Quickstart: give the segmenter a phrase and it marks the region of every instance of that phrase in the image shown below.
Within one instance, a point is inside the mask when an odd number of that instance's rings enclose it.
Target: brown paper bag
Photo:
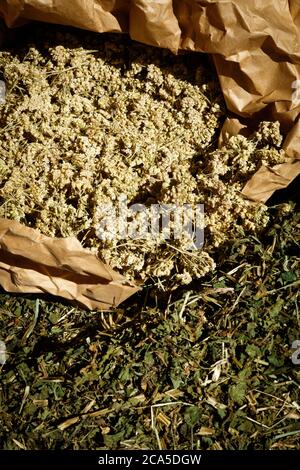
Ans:
[[[83,248],[78,240],[74,238],[53,238],[42,235],[36,230],[27,227],[15,221],[0,218],[0,283],[7,292],[26,293],[49,293],[73,301],[82,306],[92,309],[101,309],[106,310],[119,304],[139,289],[134,283],[130,282],[99,260],[94,254]]]

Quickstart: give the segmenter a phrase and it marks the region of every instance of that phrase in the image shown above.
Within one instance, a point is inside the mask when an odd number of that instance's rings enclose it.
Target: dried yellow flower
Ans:
[[[7,101],[0,109],[0,216],[16,219],[35,227],[48,236],[78,236],[85,246],[97,252],[104,261],[131,278],[165,278],[174,286],[188,283],[214,269],[211,253],[219,246],[244,231],[254,231],[264,226],[267,220],[267,211],[264,205],[252,206],[240,194],[244,183],[261,164],[273,164],[283,161],[284,155],[279,149],[281,138],[278,124],[262,123],[253,140],[240,136],[232,137],[222,150],[216,149],[216,137],[225,111],[217,79],[211,79],[212,71],[204,66],[191,64],[186,56],[176,57],[167,52],[131,42],[123,36],[90,36],[87,32],[81,46],[74,35],[75,44],[68,44],[73,37],[60,35],[60,45],[54,45],[56,39],[50,31],[46,39],[22,52],[0,52],[0,66],[7,84]],[[112,235],[111,239],[102,240],[95,234],[103,216],[101,209],[105,204],[116,203],[122,193],[130,203],[143,203],[148,207],[145,216],[149,216],[153,204],[205,205],[205,243],[202,250],[188,251],[188,239],[165,240],[162,234],[144,239],[123,239],[112,224],[107,229]],[[176,223],[171,221],[172,228],[176,230]]]

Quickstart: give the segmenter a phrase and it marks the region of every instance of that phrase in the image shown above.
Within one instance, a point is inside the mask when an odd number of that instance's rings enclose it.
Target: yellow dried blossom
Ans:
[[[7,84],[7,100],[0,110],[0,216],[17,219],[49,236],[77,236],[85,246],[96,252],[105,261],[128,277],[145,280],[149,278],[167,279],[172,287],[188,283],[214,269],[215,265],[212,254],[216,248],[244,231],[256,231],[267,223],[267,211],[264,205],[253,206],[240,195],[245,182],[262,164],[271,165],[284,161],[279,125],[275,123],[262,123],[252,140],[239,136],[230,138],[224,149],[216,149],[216,138],[225,111],[217,79],[206,66],[191,64],[187,56],[174,57],[171,53],[131,42],[124,36],[94,36],[87,33],[78,40],[75,34],[56,34],[54,29],[45,33],[38,44],[22,45],[24,49],[0,53],[0,68]],[[150,217],[152,204],[205,205],[205,243],[202,250],[188,251],[189,238],[165,240],[162,232],[154,238],[148,235],[142,239],[124,238],[116,231],[113,223],[107,226],[112,239],[101,240],[96,229],[104,218],[103,205],[116,202],[121,194],[126,196],[129,204],[144,203],[147,209],[143,216]],[[144,225],[143,217],[135,217],[135,224]],[[176,231],[176,221],[170,220],[170,227]]]

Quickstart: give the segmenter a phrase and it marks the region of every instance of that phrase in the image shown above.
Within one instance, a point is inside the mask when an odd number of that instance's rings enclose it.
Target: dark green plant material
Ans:
[[[300,413],[299,390],[300,366],[291,362],[292,343],[300,337],[299,296],[299,273],[300,213],[294,204],[282,204],[271,209],[271,223],[263,235],[236,240],[219,255],[217,271],[202,280],[165,297],[150,286],[111,314],[87,312],[49,301],[0,294],[0,332],[9,352],[7,362],[0,370],[0,446],[5,449],[289,449],[300,449]]]

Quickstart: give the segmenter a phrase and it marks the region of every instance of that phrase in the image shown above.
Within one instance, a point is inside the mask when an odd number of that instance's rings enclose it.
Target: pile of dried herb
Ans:
[[[7,86],[6,104],[0,107],[0,216],[16,219],[51,236],[77,236],[85,246],[95,250],[103,260],[131,279],[159,278],[167,287],[190,283],[193,278],[198,278],[215,269],[214,252],[229,240],[261,229],[269,219],[265,205],[251,205],[240,193],[245,181],[263,164],[274,164],[284,160],[278,123],[262,123],[250,140],[241,136],[232,138],[222,150],[217,150],[216,140],[225,116],[225,110],[216,76],[202,55],[181,55],[177,57],[168,52],[132,42],[124,36],[100,35],[78,32],[65,32],[60,28],[54,27],[43,33],[39,25],[23,35],[22,45],[9,48],[0,53],[0,69]],[[205,205],[205,244],[202,250],[188,251],[189,242],[184,238],[177,240],[151,239],[122,239],[117,235],[111,240],[100,240],[97,236],[97,228],[101,222],[103,204],[117,201],[121,194],[126,196],[129,204],[142,203],[150,208],[152,204]]]
[[[260,238],[249,236],[231,243],[219,257],[215,273],[169,297],[145,290],[112,313],[87,312],[49,301],[0,294],[0,335],[7,348],[7,361],[0,369],[0,447],[6,449],[182,449],[272,449],[300,449],[300,368],[291,361],[293,341],[300,339],[299,296],[300,271],[299,256],[300,234],[300,211],[292,204],[285,204],[271,210],[272,223]]]

